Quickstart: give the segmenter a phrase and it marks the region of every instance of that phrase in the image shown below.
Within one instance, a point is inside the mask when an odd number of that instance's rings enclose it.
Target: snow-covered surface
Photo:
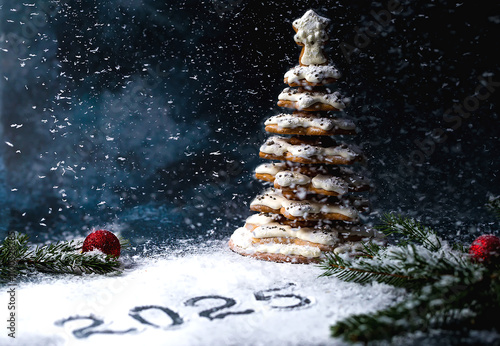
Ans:
[[[231,252],[220,240],[201,250],[199,246],[193,246],[181,254],[166,249],[164,254],[147,258],[123,258],[127,268],[121,276],[53,276],[43,275],[20,283],[17,289],[18,330],[16,340],[9,339],[4,331],[0,336],[0,345],[68,345],[99,344],[136,345],[140,343],[151,345],[342,345],[342,340],[329,338],[329,326],[336,321],[349,315],[380,309],[402,297],[402,293],[386,285],[376,284],[365,286],[343,282],[333,278],[318,277],[322,272],[318,266],[270,263],[243,257]],[[5,288],[0,294],[0,305],[6,305],[8,297]],[[229,304],[234,300],[235,304],[210,313],[206,310]],[[172,319],[165,312],[169,308],[176,317]],[[86,329],[98,320],[103,321],[100,325]],[[80,319],[68,320],[79,315]],[[93,316],[94,320],[83,317]]]

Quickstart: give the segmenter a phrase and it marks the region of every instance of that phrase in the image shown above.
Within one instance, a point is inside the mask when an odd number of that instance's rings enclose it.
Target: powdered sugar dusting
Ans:
[[[333,278],[318,277],[322,271],[315,265],[282,264],[253,260],[232,253],[223,242],[216,242],[200,254],[196,246],[188,247],[188,253],[140,260],[120,276],[39,276],[36,282],[24,282],[18,287],[20,328],[17,339],[7,343],[14,345],[49,345],[118,344],[125,345],[140,344],[185,345],[262,345],[270,342],[282,345],[296,345],[343,344],[329,336],[329,325],[352,314],[374,311],[402,298],[402,292],[385,285],[375,284],[364,286],[342,282]],[[8,298],[6,292],[2,290],[0,298],[3,302]],[[5,344],[6,336],[2,333],[0,343]],[[172,253],[171,249],[165,249],[165,253]],[[208,313],[209,308],[217,310]]]

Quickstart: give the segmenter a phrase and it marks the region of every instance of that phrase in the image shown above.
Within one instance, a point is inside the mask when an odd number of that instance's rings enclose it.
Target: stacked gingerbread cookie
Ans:
[[[351,102],[337,91],[333,91],[326,87],[341,77],[340,73],[326,58],[323,47],[328,38],[326,29],[330,21],[310,10],[293,22],[296,43],[302,46],[300,64],[287,72],[283,81],[290,86],[280,92],[278,105],[290,111],[270,117],[265,122],[265,130],[273,135],[261,146],[259,156],[274,161],[258,166],[255,171],[256,178],[273,185],[251,202],[250,209],[258,212],[247,219],[245,225],[234,232],[229,242],[230,249],[240,254],[277,262],[309,263],[318,261],[324,252],[356,251],[363,247],[362,243],[378,235],[373,230],[359,224],[359,213],[367,208],[367,202],[355,193],[370,190],[369,182],[348,167],[362,160],[362,155],[357,149],[335,141],[334,136],[356,134],[356,127],[352,121],[337,116]]]

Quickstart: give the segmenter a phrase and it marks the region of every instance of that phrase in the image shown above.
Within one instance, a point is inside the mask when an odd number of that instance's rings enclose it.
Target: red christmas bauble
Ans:
[[[472,260],[478,262],[489,264],[500,260],[500,238],[496,236],[492,235],[481,235],[473,241],[469,249],[469,254]]]
[[[97,249],[105,254],[113,256],[117,258],[120,256],[121,245],[119,240],[113,233],[106,230],[96,230],[88,235],[84,241],[82,249],[82,252],[88,252]]]

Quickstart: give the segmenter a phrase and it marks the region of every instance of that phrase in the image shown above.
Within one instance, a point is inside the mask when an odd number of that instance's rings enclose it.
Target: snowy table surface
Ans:
[[[176,252],[166,248],[164,254],[145,258],[125,258],[126,268],[120,276],[87,275],[81,276],[66,275],[62,276],[41,275],[17,285],[17,330],[16,339],[9,338],[4,330],[0,336],[0,345],[73,345],[96,344],[136,345],[140,343],[152,345],[341,345],[341,340],[329,338],[329,326],[336,321],[349,315],[380,309],[402,296],[401,292],[382,284],[364,286],[343,282],[333,278],[318,277],[322,272],[318,266],[270,263],[240,256],[230,251],[223,241],[216,241],[202,249],[186,243],[187,251]],[[9,298],[5,287],[0,294],[1,306],[6,306]]]
[[[316,265],[284,264],[260,261],[238,255],[228,249],[225,241],[216,240],[205,242],[183,239],[174,247],[166,246],[152,255],[146,251],[140,256],[123,256],[124,270],[122,274],[113,276],[95,275],[54,275],[40,274],[21,281],[16,287],[16,339],[8,338],[6,328],[0,335],[0,345],[50,346],[59,345],[192,345],[343,345],[342,340],[329,337],[329,327],[337,321],[351,315],[379,310],[405,297],[404,292],[387,285],[374,283],[369,285],[347,283],[334,278],[318,277],[323,271]],[[500,336],[496,333],[470,331],[459,335],[435,331],[405,336],[392,340],[396,344],[416,345],[479,344],[498,345]],[[6,308],[9,300],[8,286],[3,286],[0,295],[0,304]],[[8,309],[4,308],[3,316],[8,317]]]

